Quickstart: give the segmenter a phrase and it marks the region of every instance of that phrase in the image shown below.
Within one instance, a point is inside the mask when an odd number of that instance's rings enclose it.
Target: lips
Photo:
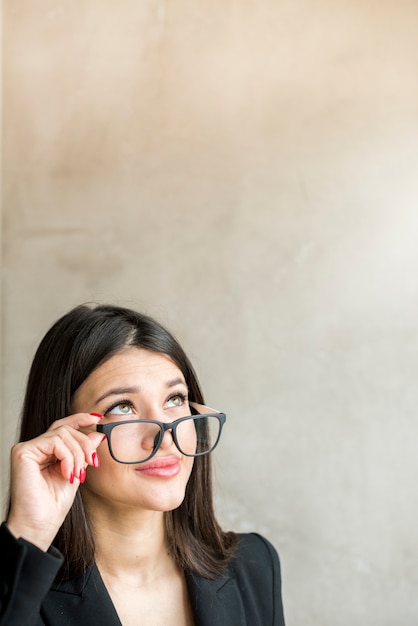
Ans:
[[[150,462],[139,465],[135,471],[145,476],[151,476],[161,478],[170,478],[175,476],[180,472],[181,468],[180,458],[173,456],[163,457],[154,459]]]

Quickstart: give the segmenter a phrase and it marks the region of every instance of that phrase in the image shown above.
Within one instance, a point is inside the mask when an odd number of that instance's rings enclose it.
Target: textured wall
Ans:
[[[418,42],[418,7],[415,0],[286,0],[176,1],[45,0],[41,2],[4,0],[3,147],[2,461],[4,494],[9,448],[15,434],[26,374],[34,349],[49,324],[70,307],[84,300],[109,301],[140,308],[166,322],[184,343],[202,379],[208,403],[227,411],[228,423],[216,459],[219,513],[226,526],[263,532],[276,544],[282,557],[285,607],[289,626],[414,626],[418,621],[417,451],[418,295]]]

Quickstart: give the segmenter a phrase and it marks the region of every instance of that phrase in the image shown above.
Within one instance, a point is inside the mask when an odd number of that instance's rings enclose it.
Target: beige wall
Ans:
[[[71,0],[3,1],[5,45],[3,150],[2,425],[3,494],[10,445],[14,437],[27,369],[35,347],[50,323],[74,304],[87,300],[112,301],[153,313],[177,333],[197,366],[209,403],[228,412],[228,424],[216,460],[219,513],[226,526],[263,532],[277,545],[282,558],[285,606],[288,626],[414,626],[418,621],[418,387],[418,176],[418,6],[415,0],[283,0],[204,0],[196,2]]]

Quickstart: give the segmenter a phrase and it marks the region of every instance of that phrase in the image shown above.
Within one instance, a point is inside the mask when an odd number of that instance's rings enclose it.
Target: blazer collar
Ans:
[[[86,626],[98,623],[102,626],[122,626],[113,603],[101,577],[98,567],[94,564],[87,569],[85,573],[76,578],[66,581],[58,582],[53,586],[44,603],[44,609],[49,618],[51,623],[62,624],[62,615],[71,615],[71,624],[82,624]]]
[[[186,572],[186,581],[195,622],[195,626],[247,626],[246,618],[240,592],[234,579],[227,574],[215,580],[208,580],[190,572]],[[83,623],[83,617],[94,615],[101,626],[120,626],[120,622],[113,604],[96,565],[92,565],[84,574],[74,579],[55,584],[52,589],[61,596],[61,607],[68,605],[73,616],[80,610],[80,620],[73,623]],[[49,607],[53,612],[53,605]]]
[[[241,597],[235,580],[227,574],[215,580],[209,580],[188,572],[186,578],[191,604],[196,626],[245,626],[247,623],[244,609]]]

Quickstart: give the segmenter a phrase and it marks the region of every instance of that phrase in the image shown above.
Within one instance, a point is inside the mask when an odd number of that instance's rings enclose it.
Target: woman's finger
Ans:
[[[59,461],[62,475],[73,483],[75,476],[84,482],[86,465],[98,466],[97,457],[97,448],[103,439],[103,435],[97,432],[83,433],[69,426],[62,425],[28,442],[17,444],[14,449],[13,456],[16,463],[31,462],[37,464],[42,470]]]
[[[95,413],[90,414],[88,413],[78,413],[59,419],[52,423],[46,432],[57,429],[62,426],[70,426],[76,430],[79,430],[85,428],[93,427],[103,419],[102,415]]]

